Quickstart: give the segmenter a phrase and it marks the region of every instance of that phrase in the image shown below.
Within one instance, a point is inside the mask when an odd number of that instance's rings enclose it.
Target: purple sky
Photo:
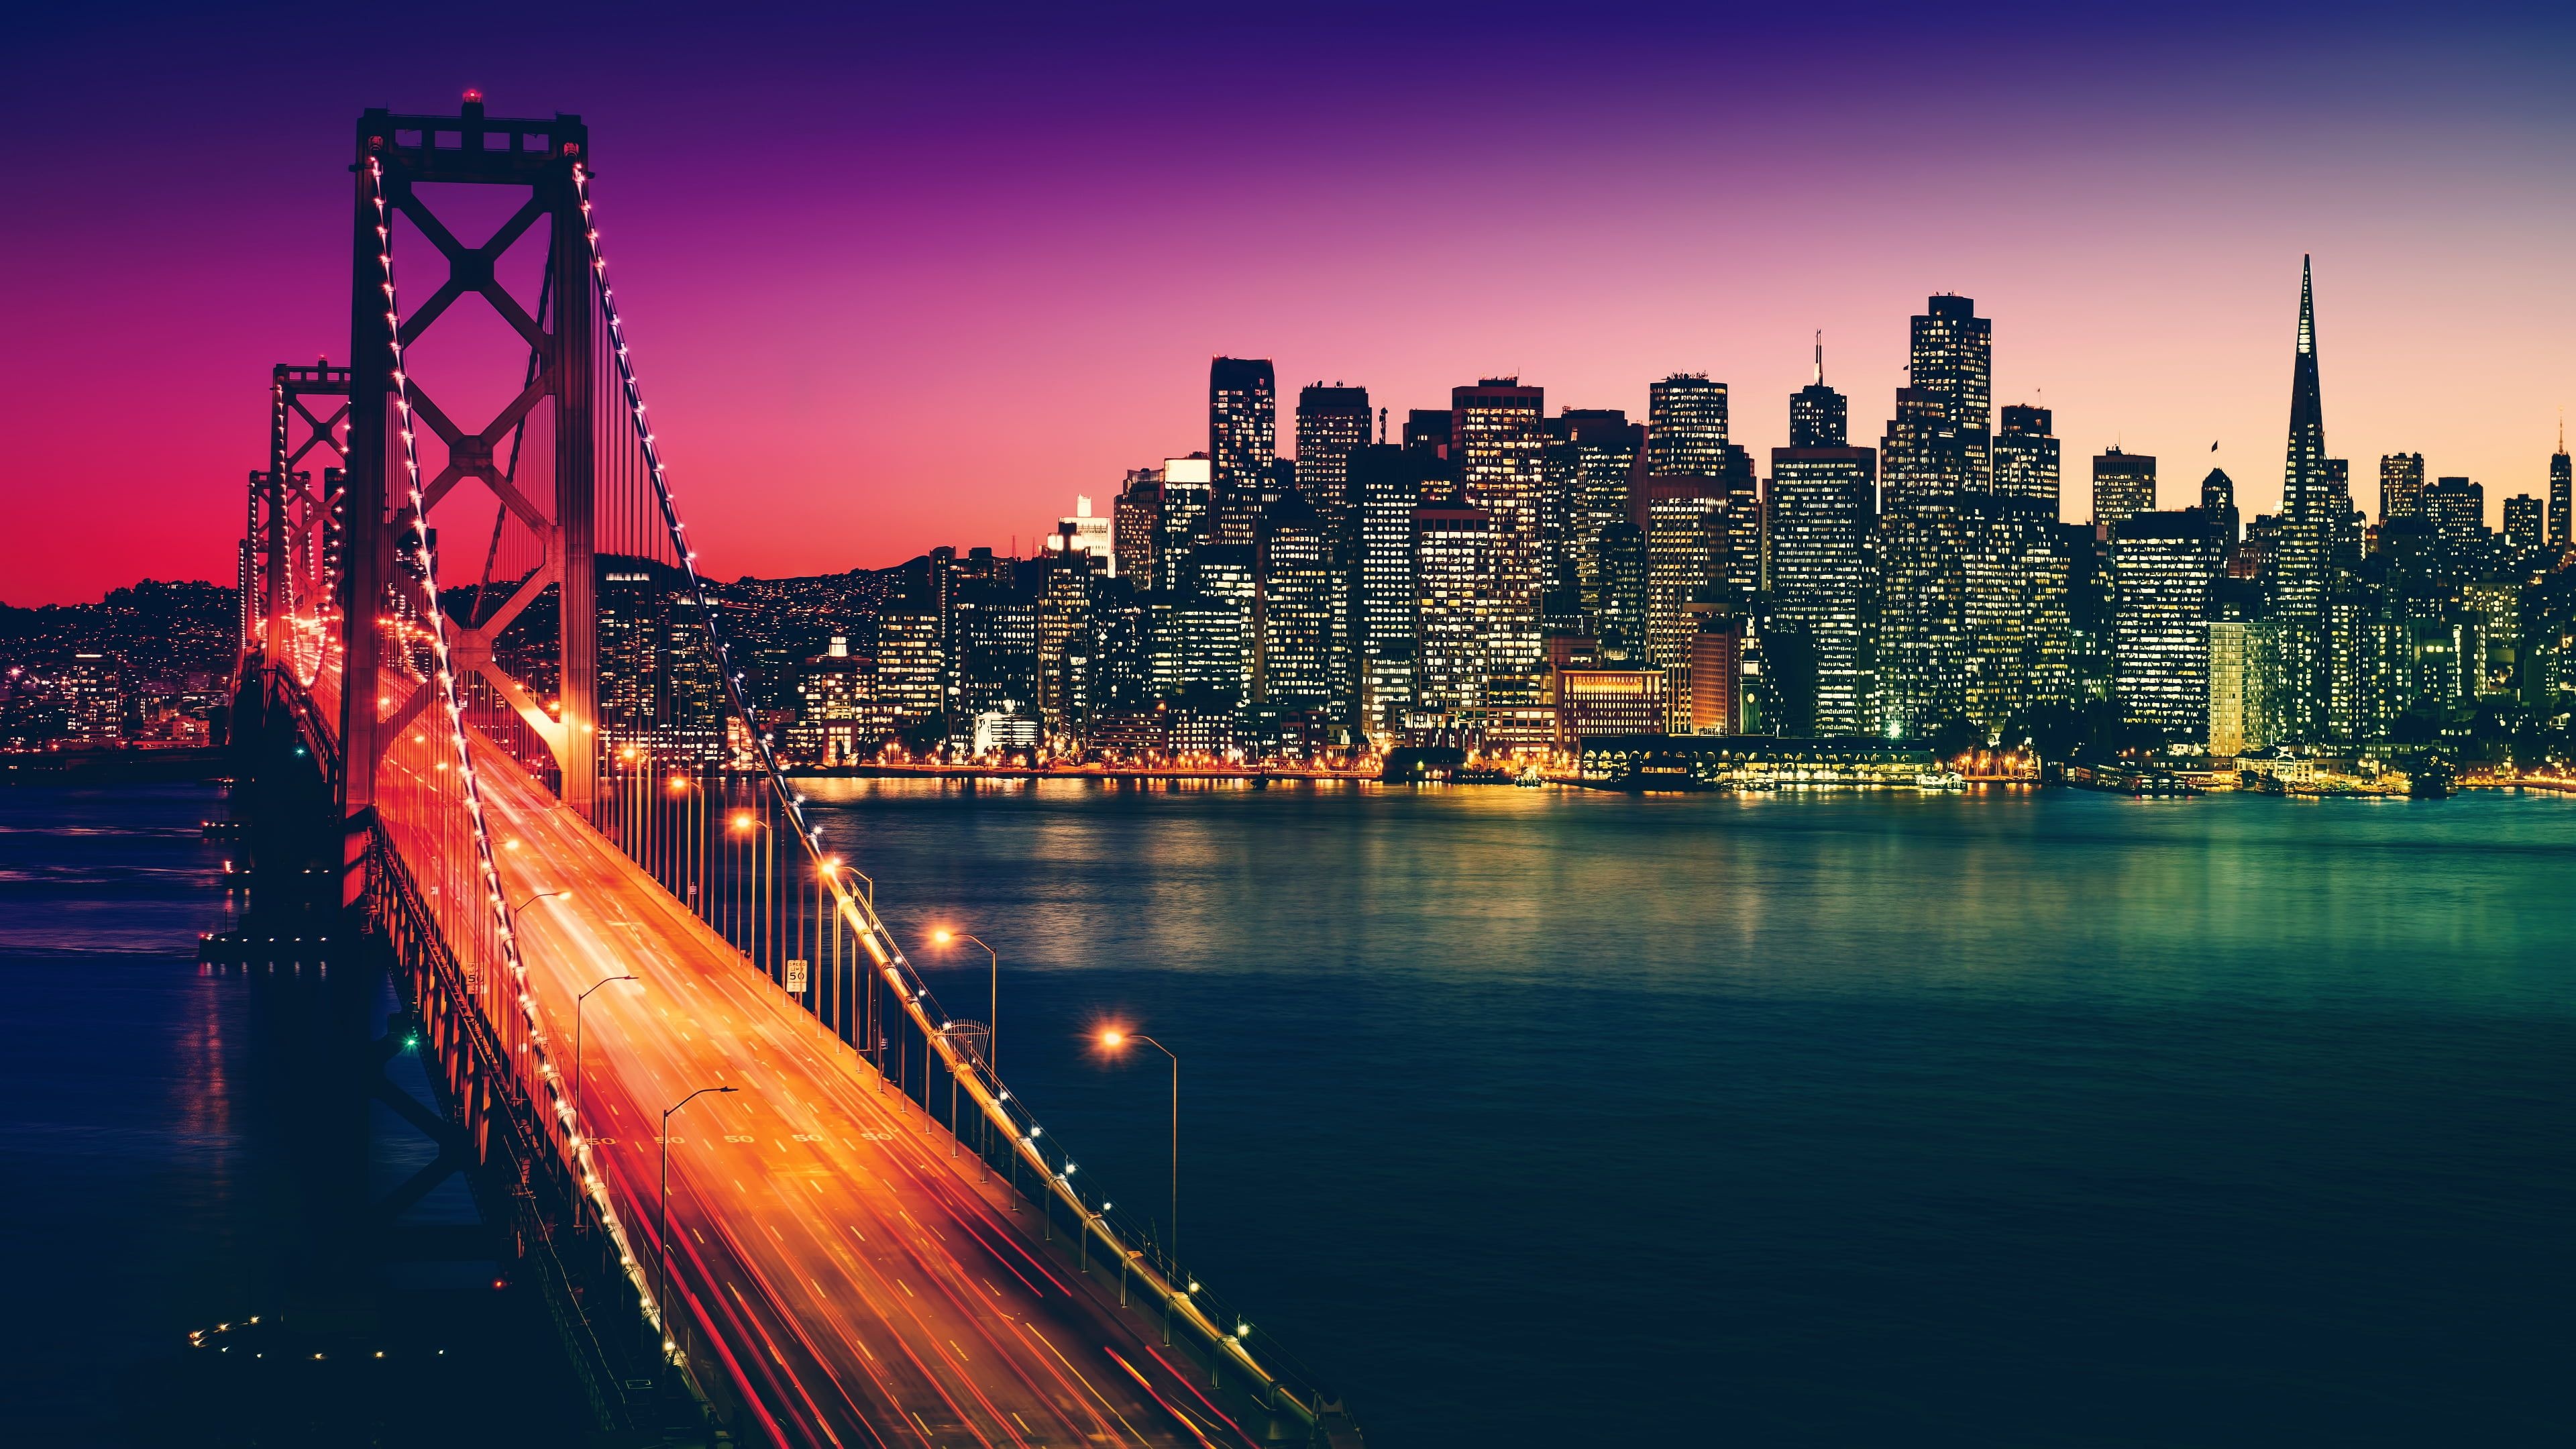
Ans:
[[[261,462],[267,366],[345,351],[349,128],[362,106],[447,110],[473,84],[502,116],[579,111],[593,126],[602,232],[693,535],[716,574],[808,572],[895,562],[937,542],[1025,546],[1082,492],[1104,505],[1125,469],[1204,446],[1205,362],[1216,352],[1276,358],[1283,392],[1313,379],[1361,384],[1400,415],[1484,374],[1517,373],[1559,405],[1643,407],[1649,380],[1685,368],[1730,382],[1739,442],[1777,445],[1817,327],[1861,441],[1874,441],[1901,377],[1906,319],[1933,290],[1968,293],[1995,322],[1997,401],[2044,401],[2066,442],[2069,516],[2087,511],[2085,458],[2114,441],[2163,457],[2165,502],[2187,502],[2215,441],[2250,510],[2278,499],[2299,255],[2315,253],[2329,443],[2372,503],[2378,455],[2403,448],[2503,494],[2537,490],[2576,371],[2575,26],[2559,12],[2277,11],[2032,7],[1961,18],[1922,7],[1501,7],[1403,14],[1301,5],[1213,24],[1200,7],[935,20],[755,11],[493,8],[446,27],[368,29],[339,8],[43,17],[0,60],[10,145],[0,166],[0,419],[8,428],[0,598],[16,605],[87,598],[141,575],[228,578],[244,472]],[[424,254],[405,277],[424,294],[437,272]]]

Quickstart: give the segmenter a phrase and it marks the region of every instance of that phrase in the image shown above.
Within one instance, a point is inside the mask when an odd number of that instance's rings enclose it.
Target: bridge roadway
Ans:
[[[583,1009],[583,1109],[605,1180],[638,1252],[650,1253],[656,1225],[657,1133],[661,1110],[703,1085],[732,1084],[739,1094],[702,1096],[673,1120],[669,1157],[673,1288],[769,1434],[785,1444],[962,1446],[1247,1445],[1253,1442],[1204,1396],[1186,1360],[1158,1347],[1143,1315],[1123,1315],[1088,1281],[1029,1241],[999,1184],[978,1184],[972,1154],[953,1157],[946,1133],[800,1009],[633,863],[478,736],[477,771],[510,898],[570,889],[521,913],[519,938],[556,1062],[569,1069],[575,993],[621,972],[641,979],[596,991]]]

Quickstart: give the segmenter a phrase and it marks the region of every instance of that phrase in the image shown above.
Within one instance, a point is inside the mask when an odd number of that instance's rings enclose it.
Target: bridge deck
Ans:
[[[478,737],[476,768],[497,845],[509,898],[569,889],[521,914],[519,939],[555,1061],[572,1060],[575,993],[606,977],[631,972],[641,984],[608,986],[583,1007],[584,1111],[606,1182],[640,1252],[654,1242],[659,1112],[702,1085],[734,1084],[738,1095],[702,1097],[673,1121],[669,1156],[673,1296],[717,1346],[716,1356],[781,1443],[1003,1446],[1249,1443],[1201,1394],[1187,1367],[1024,1237],[998,1184],[978,1185],[972,1154],[952,1159],[946,1134],[853,1052],[780,997],[771,981],[594,830]],[[407,856],[428,844],[417,823],[397,818],[412,790],[383,790],[387,830]],[[388,783],[414,767],[396,750],[382,768]]]

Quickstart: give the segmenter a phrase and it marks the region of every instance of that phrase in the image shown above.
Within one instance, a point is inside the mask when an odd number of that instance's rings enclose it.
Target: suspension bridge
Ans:
[[[1339,1399],[1176,1257],[1173,1224],[1116,1206],[1001,1073],[997,1024],[945,1009],[877,915],[865,863],[829,857],[750,700],[745,664],[699,574],[610,276],[585,125],[576,117],[499,119],[471,92],[457,115],[363,114],[352,161],[349,364],[278,365],[271,376],[267,466],[251,473],[241,552],[243,655],[231,730],[264,819],[252,925],[208,948],[241,959],[368,950],[388,966],[407,1010],[398,1046],[420,1052],[437,1093],[442,1161],[506,1184],[514,1249],[538,1274],[603,1430],[653,1442],[959,1446],[1359,1444]]]

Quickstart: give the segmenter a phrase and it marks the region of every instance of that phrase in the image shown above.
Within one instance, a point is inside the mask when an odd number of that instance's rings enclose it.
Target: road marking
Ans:
[[[971,1361],[962,1349],[952,1337],[948,1341],[961,1361]]]
[[[898,1285],[910,1296],[919,1296],[913,1292],[903,1280],[898,1279]]]

